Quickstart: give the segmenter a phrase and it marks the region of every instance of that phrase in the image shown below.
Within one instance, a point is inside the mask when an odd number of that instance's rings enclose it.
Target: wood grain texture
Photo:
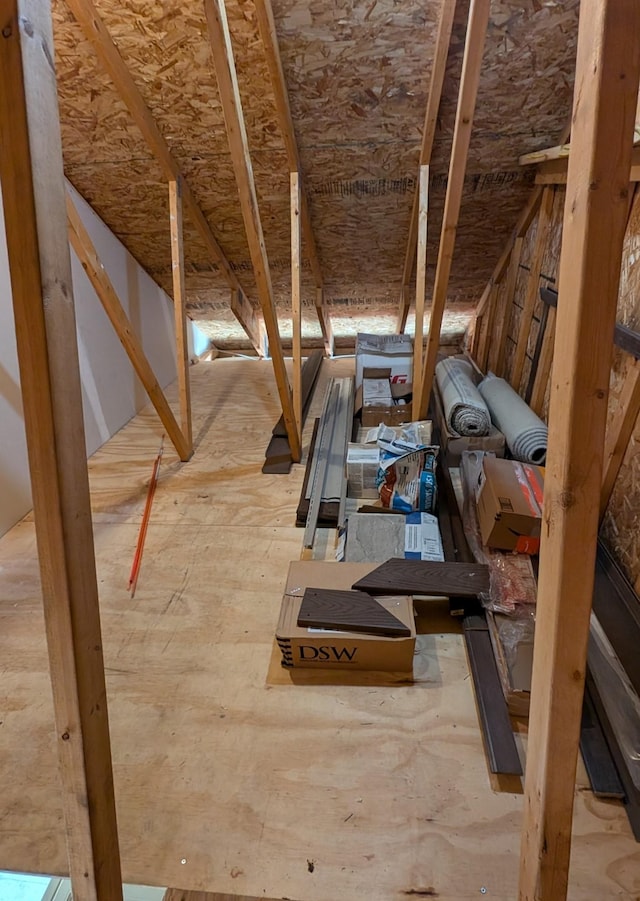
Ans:
[[[32,587],[40,629],[42,674],[50,670],[41,687],[48,701],[44,721],[52,781],[65,869],[69,869],[76,901],[116,901],[123,898],[100,616],[87,466],[70,254],[67,238],[62,152],[53,55],[51,5],[37,0],[1,0],[0,7],[0,175],[20,377],[37,538],[37,557],[32,533],[31,555]],[[21,706],[16,696],[11,707]],[[51,760],[55,748],[57,765]]]
[[[628,212],[629,174],[634,120],[640,74],[640,46],[634,38],[640,28],[640,7],[634,2],[615,3],[584,0],[581,4],[571,143],[560,263],[556,345],[563,348],[553,363],[548,442],[530,718],[530,739],[527,759],[519,893],[520,901],[554,901],[567,897],[575,778],[595,561],[608,394],[623,242]],[[614,153],[611,146],[611,134],[619,136]]]
[[[428,594],[465,597],[473,597],[488,589],[489,585],[488,567],[480,564],[452,563],[443,563],[393,558],[382,564],[368,575],[354,584],[353,589],[388,594]]]
[[[375,598],[363,592],[326,589],[306,588],[297,621],[298,626],[305,626],[323,629],[333,629],[394,637],[410,636],[411,630],[395,616],[379,604]]]
[[[187,891],[302,901],[391,901],[433,888],[439,901],[474,900],[485,885],[492,901],[513,901],[516,889],[522,797],[490,787],[463,638],[443,630],[417,637],[413,684],[344,686],[336,679],[304,685],[268,683],[275,630],[289,561],[299,559],[303,533],[292,525],[303,474],[299,465],[287,476],[260,475],[264,448],[280,411],[272,370],[267,361],[219,359],[192,367],[192,401],[196,454],[184,467],[171,447],[165,450],[145,553],[145,573],[132,604],[126,585],[153,455],[157,452],[162,427],[149,406],[92,457],[89,464],[123,875],[125,882],[180,887]],[[0,590],[2,866],[11,870],[63,873],[68,868],[52,728],[52,709],[32,519],[28,518],[0,540]],[[572,901],[632,897],[640,892],[640,855],[621,807],[594,799],[581,772],[577,790],[571,877]],[[302,441],[306,450],[313,421],[319,414],[327,378],[353,374],[353,358],[324,361]],[[323,552],[334,557],[334,533],[325,533]],[[167,388],[169,402],[177,403],[176,385]]]

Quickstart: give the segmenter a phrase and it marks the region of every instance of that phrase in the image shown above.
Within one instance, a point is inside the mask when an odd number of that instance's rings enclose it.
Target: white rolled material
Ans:
[[[495,425],[503,432],[508,448],[516,460],[537,464],[543,464],[546,458],[548,430],[544,423],[504,379],[496,377],[493,373],[489,373],[477,388],[486,402]]]
[[[491,420],[489,411],[473,380],[473,368],[467,360],[454,358],[446,358],[436,365],[436,378],[442,401],[446,421],[450,430],[462,436],[486,436],[490,432]]]

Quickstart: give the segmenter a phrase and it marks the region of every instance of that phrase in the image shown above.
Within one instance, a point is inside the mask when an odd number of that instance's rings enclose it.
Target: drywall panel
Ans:
[[[147,397],[81,265],[72,250],[71,256],[86,437],[87,455],[91,454],[147,404]],[[136,333],[141,336],[144,349],[159,382],[164,387],[176,378],[175,345],[172,301],[157,285],[76,191],[69,186],[77,208]],[[0,212],[0,535],[17,522],[31,507],[27,457],[20,393],[4,222]],[[208,342],[195,325],[191,324],[190,345],[202,353]]]

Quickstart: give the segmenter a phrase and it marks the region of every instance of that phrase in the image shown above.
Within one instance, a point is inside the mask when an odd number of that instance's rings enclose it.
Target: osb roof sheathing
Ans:
[[[441,0],[271,0],[328,304],[341,317],[359,322],[363,311],[390,318],[398,300]],[[556,142],[570,111],[579,0],[493,0],[449,294],[455,318],[469,311],[479,296],[530,189],[532,172],[518,167],[518,156]],[[250,300],[258,304],[211,55],[202,0],[95,0],[95,4]],[[54,22],[64,156],[67,176],[148,271],[168,291],[171,286],[167,188],[156,162],[63,0],[53,0]],[[252,0],[226,0],[262,222],[277,302],[285,315],[290,296],[288,165]],[[468,0],[458,2],[433,155],[430,204],[428,290],[433,280],[463,50]],[[228,331],[228,287],[186,217],[185,240],[188,300],[196,319],[209,321],[209,334]],[[303,271],[303,300],[312,303],[313,283],[307,261]]]

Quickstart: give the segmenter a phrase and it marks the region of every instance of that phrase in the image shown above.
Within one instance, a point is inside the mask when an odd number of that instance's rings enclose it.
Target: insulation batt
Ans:
[[[448,427],[453,432],[461,436],[485,436],[489,434],[491,423],[490,413],[473,380],[473,369],[470,363],[464,359],[446,358],[436,365],[436,378]]]
[[[546,458],[548,430],[545,424],[505,380],[489,373],[477,388],[486,402],[495,425],[503,432],[508,447],[515,460],[543,465]]]

